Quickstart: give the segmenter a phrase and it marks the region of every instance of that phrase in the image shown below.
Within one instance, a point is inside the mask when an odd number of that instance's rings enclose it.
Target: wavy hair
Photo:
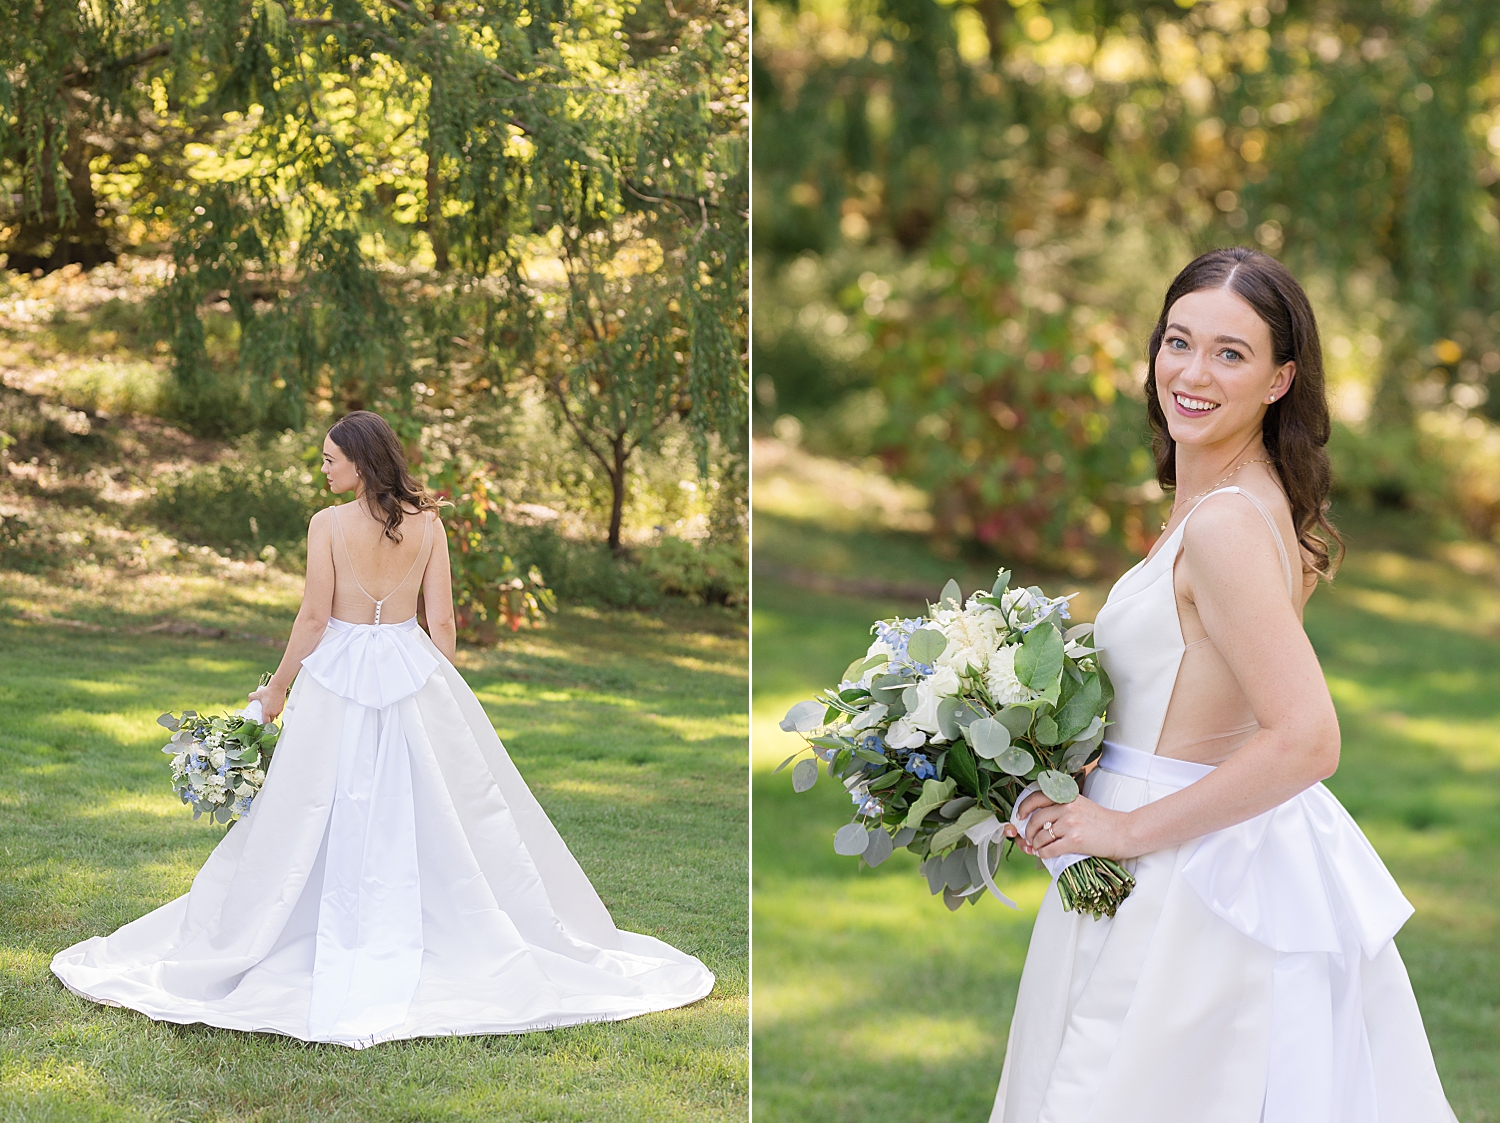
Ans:
[[[399,529],[406,514],[405,505],[412,505],[420,512],[439,510],[440,503],[410,473],[400,440],[386,421],[375,412],[360,410],[348,413],[332,426],[328,435],[354,464],[364,485],[363,497],[373,514],[383,519],[385,525],[384,536],[397,543],[403,539]]]
[[[1321,577],[1330,580],[1343,553],[1343,540],[1328,518],[1331,469],[1326,447],[1332,433],[1320,340],[1314,313],[1303,288],[1284,265],[1268,255],[1242,246],[1209,251],[1189,263],[1174,279],[1166,292],[1160,316],[1150,338],[1148,370],[1145,385],[1158,481],[1164,489],[1176,487],[1175,444],[1157,394],[1155,364],[1165,333],[1170,309],[1183,295],[1222,287],[1243,298],[1270,329],[1275,365],[1295,362],[1295,374],[1290,389],[1267,408],[1262,425],[1262,438],[1288,499],[1299,545],[1313,557],[1312,569]]]

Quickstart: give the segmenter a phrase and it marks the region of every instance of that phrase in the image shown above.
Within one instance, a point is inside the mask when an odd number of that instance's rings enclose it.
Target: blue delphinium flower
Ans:
[[[862,738],[859,743],[860,747],[873,752],[884,752],[885,746],[882,736],[878,731],[871,731]]]
[[[853,792],[850,796],[857,808],[856,815],[871,817],[878,816],[883,812],[882,806],[876,797],[867,793]]]
[[[924,754],[917,752],[912,752],[906,762],[905,769],[918,779],[934,778],[936,774],[935,766],[928,760]]]

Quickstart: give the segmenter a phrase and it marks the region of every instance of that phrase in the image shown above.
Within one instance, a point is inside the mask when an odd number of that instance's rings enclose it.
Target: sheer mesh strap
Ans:
[[[1200,500],[1199,505],[1213,495],[1226,492],[1238,494],[1249,500],[1261,514],[1271,530],[1287,583],[1289,595],[1295,602],[1297,598],[1297,591],[1289,558],[1282,536],[1270,511],[1260,499],[1250,492],[1237,486],[1233,486],[1219,489]]]
[[[433,519],[430,515],[424,521],[424,536],[423,541],[408,571],[393,589],[384,597],[378,599],[372,596],[359,581],[343,533],[336,507],[334,517],[340,542],[343,544],[350,575],[359,591],[375,604],[375,624],[381,623],[381,615],[384,601],[389,599],[403,588],[418,564],[428,552],[427,548],[430,541]]]
[[[334,508],[333,520],[335,524],[340,544],[343,546],[350,575],[359,591],[378,606],[380,603],[364,589],[357,576],[342,528],[339,512],[342,505]]]

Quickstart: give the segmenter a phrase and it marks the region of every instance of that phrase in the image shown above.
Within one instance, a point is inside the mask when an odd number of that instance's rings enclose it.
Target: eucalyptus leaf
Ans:
[[[1035,713],[1029,708],[1022,706],[1007,706],[996,715],[996,719],[1008,729],[1011,740],[1025,735],[1029,729]]]
[[[872,764],[885,764],[887,759],[882,753],[862,747],[854,749],[854,755],[860,759]]]
[[[979,718],[971,723],[967,730],[967,738],[977,756],[992,760],[996,758],[1010,746],[1012,738],[1011,732],[1004,723],[994,718]]]
[[[912,634],[908,642],[907,652],[913,662],[923,664],[931,664],[942,655],[947,646],[947,639],[936,628],[920,628]]]
[[[880,702],[875,702],[850,722],[851,728],[859,730],[867,729],[884,721],[889,711],[888,705]]]
[[[889,705],[897,701],[910,681],[908,677],[897,674],[881,674],[874,677],[871,683],[871,695],[874,700]]]
[[[1036,765],[1032,754],[1019,746],[1010,746],[996,758],[996,762],[1004,772],[1016,776],[1024,776]]]
[[[169,730],[175,732],[181,727],[182,722],[175,718],[173,714],[169,712],[158,717],[157,723]]]
[[[836,833],[834,839],[834,848],[836,853],[843,856],[859,856],[866,850],[869,844],[869,830],[860,823],[854,822],[843,825]]]
[[[953,820],[975,804],[976,800],[972,796],[964,795],[950,800],[939,809],[939,816],[945,819]]]
[[[792,776],[792,785],[795,792],[800,793],[811,789],[815,784],[818,778],[818,769],[816,760],[804,759],[794,768]]]
[[[870,783],[869,787],[871,791],[878,791],[893,787],[901,780],[905,773],[899,769],[894,769],[881,775]]]
[[[811,701],[802,701],[793,706],[778,725],[783,731],[803,733],[811,731],[824,723],[825,706],[821,702]]]
[[[953,740],[960,736],[961,728],[957,720],[958,711],[966,708],[964,703],[959,697],[944,697],[939,702],[936,715],[939,728],[939,735],[944,739]]]
[[[943,859],[935,858],[928,858],[921,863],[918,869],[927,880],[931,894],[935,895],[943,891],[945,887],[942,871]]]
[[[956,580],[950,578],[943,588],[938,601],[940,607],[946,604],[950,604],[955,608],[962,609],[963,603],[961,588]]]
[[[907,827],[902,827],[893,835],[893,846],[898,848],[908,846],[916,836],[916,832],[913,828]]]
[[[961,705],[955,715],[954,720],[961,730],[966,730],[976,721],[984,718],[984,714],[976,710],[966,703]]]
[[[777,774],[806,750],[799,750],[792,754],[773,770],[772,776]]]
[[[1036,720],[1033,735],[1038,744],[1049,747],[1057,745],[1062,739],[1056,722],[1052,716],[1044,715]]]
[[[1083,622],[1069,628],[1064,634],[1064,639],[1068,641],[1078,641],[1083,637],[1092,633],[1095,625],[1091,622]]]
[[[960,891],[966,888],[971,884],[966,860],[963,853],[964,848],[960,847],[950,852],[942,861],[944,882],[951,890]]]
[[[955,912],[962,908],[968,898],[950,889],[945,889],[943,895],[943,902],[950,912]]]
[[[1041,772],[1037,778],[1042,793],[1049,799],[1058,804],[1071,803],[1079,796],[1079,788],[1072,776],[1064,772],[1049,769]]]
[[[1011,574],[1009,570],[1003,569],[998,572],[995,583],[992,588],[992,596],[997,599],[1001,598],[1007,589]]]
[[[869,829],[867,844],[862,856],[865,863],[872,868],[879,865],[892,855],[894,848],[891,836],[886,830],[880,827]]]

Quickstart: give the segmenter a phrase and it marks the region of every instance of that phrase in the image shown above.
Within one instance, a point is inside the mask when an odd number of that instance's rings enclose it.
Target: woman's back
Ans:
[[[418,595],[433,546],[435,514],[404,507],[406,517],[396,532],[402,540],[394,543],[385,533],[385,522],[372,516],[364,502],[356,501],[327,510],[326,515],[333,523],[332,550],[335,579],[332,617],[354,624],[395,623],[411,619],[416,613]]]

